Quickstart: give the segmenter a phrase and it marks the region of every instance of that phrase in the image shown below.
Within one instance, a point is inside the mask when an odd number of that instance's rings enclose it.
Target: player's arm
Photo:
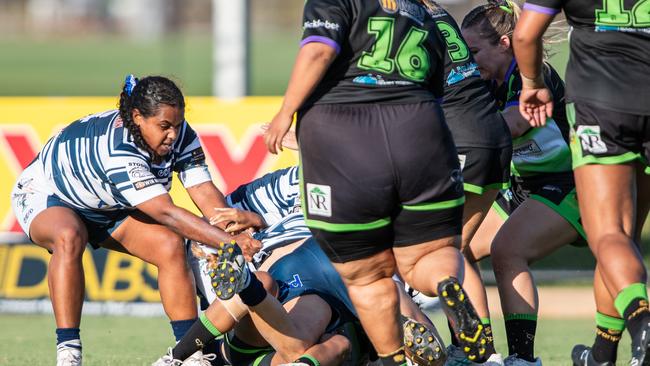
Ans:
[[[542,37],[557,12],[552,9],[533,4],[526,4],[513,34],[513,47],[522,78],[522,89],[519,108],[522,115],[531,125],[535,127],[544,125],[547,118],[552,116],[553,103],[552,94],[544,82],[543,73],[543,44]]]
[[[216,187],[212,181],[208,181],[186,188],[188,194],[196,206],[206,218],[211,218],[216,213],[215,209],[228,207],[224,197],[220,190]],[[225,229],[227,223],[222,224],[217,225],[220,229]]]
[[[528,121],[524,118],[520,112],[519,108],[516,106],[512,106],[507,108],[502,112],[501,111],[503,117],[507,124],[513,138],[516,138],[526,133],[531,127]]]
[[[303,46],[298,53],[294,67],[292,71],[289,83],[279,112],[274,116],[264,137],[267,147],[271,153],[275,154],[283,150],[282,143],[283,139],[290,127],[295,113],[314,90],[323,77],[336,56],[336,50],[331,46],[327,44],[318,42],[310,42]]]

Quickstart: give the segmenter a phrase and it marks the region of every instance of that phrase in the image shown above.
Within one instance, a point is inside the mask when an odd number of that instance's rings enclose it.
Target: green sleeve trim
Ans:
[[[623,317],[626,309],[633,300],[639,298],[643,299],[648,300],[646,285],[643,283],[634,283],[621,290],[614,300],[615,307],[621,316]]]
[[[490,318],[480,318],[481,324],[485,326],[490,325],[491,325],[491,322]]]
[[[505,221],[509,218],[509,214],[496,202],[494,202],[491,208],[494,209],[501,219]]]
[[[259,366],[259,365],[264,359],[266,357],[270,354],[276,352],[271,351],[262,354],[255,359],[252,365],[253,366]],[[270,365],[270,362],[269,363]]]
[[[312,356],[308,354],[304,354],[300,356],[295,362],[299,362],[300,360],[300,359],[304,358],[311,361],[312,362],[314,366],[320,366],[320,362],[315,358]]]
[[[610,316],[597,312],[595,318],[597,326],[608,329],[613,330],[619,331],[623,331],[625,327],[625,323],[624,319]]]
[[[347,223],[330,223],[318,220],[307,219],[305,220],[308,227],[312,228],[319,229],[331,232],[344,232],[365,231],[377,229],[386,226],[390,224],[391,222],[390,218],[382,218],[372,222],[359,224]]]
[[[245,354],[252,354],[260,352],[264,352],[269,353],[267,352],[273,351],[273,349],[269,347],[261,347],[255,348],[257,347],[246,348],[246,349],[235,346],[231,343],[228,335],[227,334],[224,338],[225,341],[227,346],[237,352]],[[267,354],[262,355],[263,356]]]
[[[530,198],[540,202],[550,208],[571,224],[581,237],[587,240],[587,237],[583,227],[580,221],[580,214],[577,201],[569,202],[575,193],[576,192],[572,192],[567,195],[559,205],[557,205],[551,201],[539,195],[531,194]]]
[[[215,338],[221,336],[222,334],[204,313],[201,313],[199,317],[200,320],[203,325]]]
[[[538,317],[537,314],[506,314],[504,315],[504,319],[505,321],[512,320],[526,320],[537,321]]]
[[[427,203],[412,205],[403,205],[402,207],[407,210],[414,211],[429,211],[446,209],[456,207],[464,204],[465,200],[465,196],[463,196],[456,199],[445,201],[433,203]]]
[[[463,183],[464,191],[477,194],[482,195],[485,191],[495,189],[499,190],[503,189],[507,189],[511,186],[510,182],[504,182],[500,183],[495,183],[484,186],[481,186],[468,183]]]

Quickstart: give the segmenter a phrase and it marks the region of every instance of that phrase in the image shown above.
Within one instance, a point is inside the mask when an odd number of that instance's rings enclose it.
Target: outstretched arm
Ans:
[[[519,108],[522,115],[534,128],[544,125],[547,118],[552,116],[553,103],[552,94],[544,82],[543,75],[543,45],[542,36],[554,18],[554,14],[529,10],[525,8],[516,26],[513,37],[513,47],[522,78],[522,89]]]

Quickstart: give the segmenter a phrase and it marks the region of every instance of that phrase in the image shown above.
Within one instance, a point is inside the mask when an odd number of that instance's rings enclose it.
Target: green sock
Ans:
[[[516,354],[518,358],[520,358],[530,362],[534,362],[534,340],[536,331],[537,319],[537,314],[505,314],[504,318],[505,322],[506,331],[509,354],[510,355]]]

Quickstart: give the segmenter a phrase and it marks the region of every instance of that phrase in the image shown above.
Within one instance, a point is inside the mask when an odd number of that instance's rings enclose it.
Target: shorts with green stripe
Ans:
[[[298,114],[298,136],[301,160],[303,210],[307,223],[321,247],[331,261],[339,263],[366,258],[395,246],[409,246],[460,234],[462,226],[463,182],[456,149],[440,107],[434,100],[410,104],[330,104],[316,105]]]
[[[235,366],[248,366],[253,365],[257,366],[264,356],[275,351],[270,347],[255,347],[244,342],[235,336],[233,331],[232,331],[224,335],[222,342],[223,342],[223,352],[222,357],[226,360],[228,364]]]
[[[533,177],[524,178],[520,177],[513,177],[512,187],[499,193],[492,207],[500,215],[503,220],[507,220],[510,215],[527,199],[532,199],[542,203],[557,213],[573,226],[579,235],[579,239],[572,245],[583,246],[587,245],[585,232],[580,217],[580,213],[575,189],[575,185],[572,173],[555,173]]]
[[[570,144],[574,169],[587,164],[612,165],[625,164],[637,160],[641,161],[646,167],[646,174],[650,174],[648,163],[650,159],[650,115],[640,115],[613,111],[582,102],[567,104],[567,117],[572,127]]]
[[[458,154],[462,172],[465,192],[469,192],[481,195],[486,191],[495,189],[498,190],[510,188],[510,165],[512,154],[512,145],[501,148],[486,148],[457,146]]]

